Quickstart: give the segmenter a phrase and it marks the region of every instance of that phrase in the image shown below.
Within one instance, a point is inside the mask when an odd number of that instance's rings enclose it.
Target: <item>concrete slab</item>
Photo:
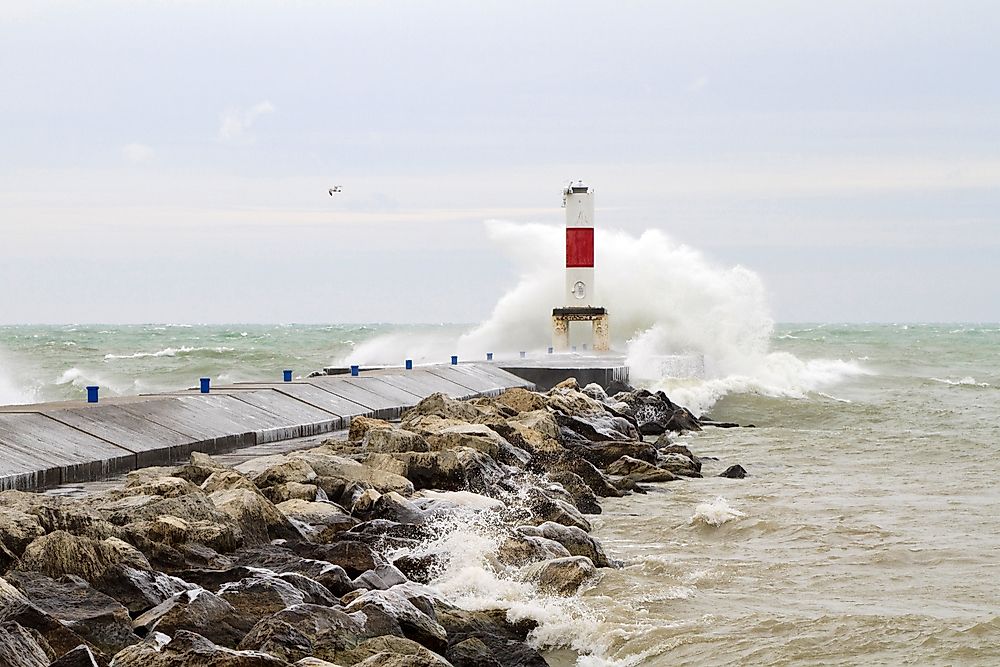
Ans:
[[[136,456],[131,452],[37,413],[6,413],[0,416],[0,489],[27,489],[94,479],[134,469],[136,465]]]
[[[581,386],[594,382],[605,388],[613,381],[629,382],[629,369],[623,357],[606,356],[558,355],[547,355],[546,358],[534,360],[521,359],[508,362],[501,362],[501,369],[534,383],[538,389],[544,391],[569,378],[575,377]]]
[[[193,442],[192,436],[184,434],[136,415],[115,404],[97,404],[92,405],[50,410],[43,413],[50,418],[78,430],[134,452],[138,467],[161,465],[184,458],[190,453]]]
[[[231,395],[239,400],[276,416],[280,420],[274,429],[259,432],[258,443],[269,442],[328,433],[342,427],[343,420],[340,416],[305,403],[271,388],[255,390],[235,390]]]
[[[431,368],[429,372],[469,388],[473,394],[493,395],[499,393],[502,389],[495,380],[491,379],[474,365],[461,365],[442,366]]]
[[[377,377],[422,398],[440,392],[452,398],[461,399],[468,398],[477,394],[469,388],[434,374],[427,369],[418,367],[408,371],[404,369],[389,369],[371,373]]]
[[[403,410],[416,404],[422,398],[386,383],[375,377],[354,377],[338,375],[339,376],[321,376],[309,379],[312,384],[336,395],[369,408],[366,414],[383,419],[397,419]]]
[[[338,428],[347,428],[351,417],[369,413],[370,409],[364,406],[332,393],[306,380],[294,381],[296,382],[275,384],[241,383],[232,386],[242,389],[257,389],[268,388],[293,398],[305,404],[337,416],[342,422]]]
[[[253,430],[229,419],[227,415],[205,402],[193,402],[182,396],[163,396],[154,400],[120,405],[123,409],[133,415],[174,431],[181,433],[191,438],[190,451],[201,451],[207,453],[212,453],[255,444],[256,440]]]

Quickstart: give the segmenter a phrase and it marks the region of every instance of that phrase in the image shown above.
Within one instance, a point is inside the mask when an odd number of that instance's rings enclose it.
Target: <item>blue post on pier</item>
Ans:
[[[210,378],[204,377],[200,379],[200,393],[206,394],[210,393]]]
[[[520,351],[520,358],[522,358],[522,359],[526,357],[526,352],[524,351]]]
[[[360,370],[358,365],[351,365],[350,368],[350,372],[351,376],[355,377],[359,376]]]
[[[553,354],[554,350],[554,348],[549,346],[547,350],[548,354]]]
[[[293,370],[287,370],[287,369],[283,371],[283,381],[287,383],[292,381]]]
[[[99,387],[97,386],[86,386],[87,396],[87,403],[98,403]]]
[[[487,362],[488,361],[492,361],[493,359],[493,352],[488,352],[486,355]]]
[[[405,369],[408,370],[412,370],[413,368],[413,360],[411,359],[406,359],[405,362]]]
[[[458,363],[458,356],[456,355],[452,355],[451,358],[451,365],[457,365]]]

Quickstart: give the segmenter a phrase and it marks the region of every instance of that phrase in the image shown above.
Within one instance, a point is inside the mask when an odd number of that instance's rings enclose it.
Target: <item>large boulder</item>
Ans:
[[[530,514],[532,523],[539,524],[549,521],[569,526],[574,526],[588,532],[591,530],[591,524],[582,515],[577,508],[567,501],[554,497],[538,487],[531,487],[524,494],[524,505]]]
[[[40,638],[29,630],[13,622],[2,622],[0,626],[0,665],[7,667],[48,667],[51,659],[46,651],[48,647],[39,644]]]
[[[640,440],[640,434],[628,420],[605,412],[596,414],[570,415],[556,412],[555,419],[560,427],[560,434],[564,442],[570,441],[587,442],[595,442]]]
[[[450,663],[442,657],[410,639],[388,635],[364,640],[355,649],[345,652],[340,659],[345,663],[355,665],[372,665],[378,667],[435,667],[452,667]]]
[[[598,467],[606,467],[622,457],[626,456],[653,464],[657,462],[657,451],[652,445],[639,441],[610,441],[606,442],[581,444],[571,446],[574,451]]]
[[[345,509],[334,503],[327,501],[309,501],[297,499],[285,501],[276,505],[277,509],[299,529],[310,541],[326,542],[331,541],[339,533],[349,529],[359,522],[350,516]]]
[[[57,659],[50,663],[49,667],[100,667],[97,658],[92,650],[87,645],[80,645],[62,655]]]
[[[412,494],[415,486],[403,476],[358,462],[332,453],[329,448],[321,447],[296,453],[293,455],[308,462],[318,475],[316,483],[322,488],[330,499],[339,499],[346,489],[356,483],[368,488],[373,488],[382,493],[394,491],[406,496]]]
[[[546,401],[544,396],[535,392],[522,388],[511,388],[506,390],[493,400],[497,403],[501,404],[519,413],[523,413],[542,410],[546,409]]]
[[[268,543],[273,539],[304,539],[302,533],[268,500],[256,489],[234,488],[216,491],[210,494],[209,498],[219,510],[228,515],[241,529],[246,544],[261,544]]]
[[[349,430],[348,439],[355,442],[361,441],[369,431],[377,429],[393,429],[392,425],[388,421],[365,416],[356,416],[351,419]]]
[[[242,614],[255,619],[270,615],[290,606],[306,603],[306,594],[290,582],[278,576],[268,576],[265,572],[239,581],[224,584],[219,591],[219,597],[231,605]],[[298,575],[304,579],[308,578]]]
[[[409,479],[416,489],[426,489],[456,490],[469,489],[475,491],[488,490],[506,474],[492,458],[476,450],[465,448],[463,449],[420,453],[414,452],[369,455],[365,460],[365,464]]]
[[[89,582],[93,587],[120,602],[133,613],[141,612],[190,587],[182,581],[153,571],[144,555],[124,541],[114,538],[99,540],[71,535],[64,531],[56,531],[35,540],[29,545],[17,567],[19,571],[39,572],[55,579],[66,574],[76,576]]]
[[[437,621],[433,606],[424,603],[419,607],[415,605],[413,600],[403,592],[391,588],[387,590],[370,590],[360,595],[345,608],[348,613],[361,612],[365,616],[380,613],[393,619],[401,630],[404,636],[436,652],[441,652],[447,647],[447,635],[445,630]]]
[[[196,589],[178,594],[142,614],[134,620],[135,630],[144,635],[159,633],[171,636],[182,630],[196,632],[212,642],[226,647],[235,648],[253,624],[254,616],[239,611],[226,600],[204,589]]]
[[[565,557],[572,555],[564,546],[559,543],[536,534],[529,534],[522,532],[515,532],[502,541],[497,550],[497,560],[504,565],[518,567],[531,563]]]
[[[242,531],[236,526],[227,523],[199,520],[190,521],[174,516],[164,515],[152,520],[142,520],[126,525],[124,531],[126,539],[145,552],[147,543],[156,543],[174,547],[190,543],[202,544],[220,553],[229,553],[240,547],[243,541]]]
[[[533,461],[533,468],[540,473],[551,473],[570,472],[580,477],[598,497],[620,497],[625,495],[612,485],[606,476],[591,463],[576,453],[566,450],[535,457]]]
[[[344,610],[314,605],[303,604],[291,606],[261,620],[251,629],[240,645],[241,649],[265,652],[287,662],[292,662],[310,657],[337,662],[338,656],[357,647],[367,636],[364,626],[365,620],[364,615],[348,614]]]
[[[551,522],[546,522],[537,526],[521,526],[516,530],[521,534],[527,536],[533,536],[553,541],[565,548],[569,555],[588,557],[596,567],[613,567],[613,563],[608,557],[602,545],[598,540],[579,528]]]
[[[442,393],[435,393],[422,400],[414,407],[404,413],[400,419],[405,429],[406,423],[421,416],[430,415],[467,422],[476,422],[485,414],[472,404],[451,398]]]
[[[362,449],[369,452],[427,452],[430,448],[427,441],[420,434],[404,429],[370,429],[365,435],[362,441]]]
[[[506,613],[499,610],[471,611],[443,604],[435,604],[437,617],[447,632],[450,644],[444,655],[456,667],[493,667],[498,664],[504,667],[546,667],[548,664],[538,651],[526,643],[527,629],[517,627],[506,620]]]
[[[287,662],[265,653],[254,651],[239,651],[219,646],[200,635],[189,631],[181,630],[162,648],[150,643],[137,644],[122,651],[114,657],[113,667],[289,667]]]
[[[67,575],[56,579],[34,572],[11,572],[6,577],[9,583],[18,589],[32,606],[55,619],[62,626],[107,654],[112,655],[124,648],[139,641],[139,637],[134,634],[128,610],[114,599],[96,590],[81,578]],[[10,608],[3,612],[4,618],[11,618]]]
[[[696,466],[693,459],[681,453],[662,453],[662,450],[660,456],[657,462],[658,467],[668,470],[676,475],[690,477],[702,477],[700,470],[700,460]]]
[[[623,456],[607,467],[610,474],[623,476],[634,482],[656,483],[677,480],[676,475],[669,471],[658,467],[647,462],[636,459],[629,456]]]
[[[571,556],[532,564],[526,567],[520,575],[523,580],[536,583],[541,591],[556,595],[566,596],[573,595],[587,581],[595,577],[598,572],[590,559],[584,556]]]
[[[120,537],[120,532],[116,526],[112,525],[88,502],[71,498],[16,491],[5,491],[0,494],[1,522],[5,513],[14,534],[10,537],[0,534],[0,543],[18,545],[25,546],[24,541],[31,532],[38,532],[23,515],[32,515],[43,533],[64,531],[70,534],[98,539],[104,539],[108,537]]]
[[[549,481],[560,484],[572,498],[574,505],[584,514],[601,514],[602,510],[594,492],[578,474],[568,471],[548,473]]]

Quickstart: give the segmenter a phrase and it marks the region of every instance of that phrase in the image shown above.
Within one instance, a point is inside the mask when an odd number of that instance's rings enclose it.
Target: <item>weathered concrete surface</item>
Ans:
[[[384,369],[354,378],[348,375],[324,376],[288,383],[257,383],[213,387],[211,394],[185,392],[104,400],[97,404],[70,402],[0,407],[0,489],[31,489],[95,480],[144,466],[163,464],[185,458],[193,451],[215,453],[306,437],[346,428],[352,418],[361,415],[392,419],[430,394],[441,392],[458,399],[497,393],[511,386],[530,386],[530,383],[488,364],[465,364],[457,366],[427,366],[407,371],[403,369]]]

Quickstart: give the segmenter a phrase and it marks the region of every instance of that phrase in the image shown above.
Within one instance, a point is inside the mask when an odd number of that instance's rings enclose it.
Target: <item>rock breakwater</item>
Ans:
[[[702,476],[701,460],[668,434],[702,427],[696,417],[662,395],[622,387],[611,398],[596,384],[581,388],[572,379],[543,394],[513,388],[497,397],[457,401],[436,393],[393,422],[355,417],[345,440],[332,439],[315,448],[251,459],[233,468],[196,452],[186,465],[135,470],[117,487],[77,499],[12,491],[0,492],[0,665],[12,667],[74,666],[123,667],[320,667],[532,666],[545,665],[537,621],[509,613],[502,603],[462,607],[437,585],[440,575],[465,556],[448,536],[478,534],[487,542],[486,565],[512,585],[529,586],[541,596],[576,596],[616,563],[590,534],[592,516],[601,512],[599,499],[647,491],[646,485]]]

